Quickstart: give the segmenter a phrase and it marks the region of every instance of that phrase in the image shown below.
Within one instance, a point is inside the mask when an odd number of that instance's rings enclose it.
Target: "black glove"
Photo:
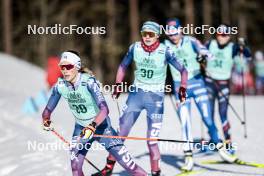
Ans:
[[[187,94],[186,93],[186,88],[181,86],[179,89],[178,95],[180,100],[180,102],[184,102],[186,99]]]
[[[114,99],[118,99],[118,98],[122,92],[122,88],[121,83],[116,83],[114,86],[114,90],[112,95]]]
[[[205,64],[207,60],[207,55],[198,55],[197,58],[197,62],[199,62],[201,64]]]
[[[207,60],[207,55],[198,55],[197,58],[197,63],[198,61],[200,65],[200,69],[201,75],[205,76],[206,75],[206,71],[204,70],[206,70]]]
[[[51,121],[48,119],[44,119],[42,124],[43,126],[43,130],[47,131],[51,131],[54,130],[53,124],[52,121]]]

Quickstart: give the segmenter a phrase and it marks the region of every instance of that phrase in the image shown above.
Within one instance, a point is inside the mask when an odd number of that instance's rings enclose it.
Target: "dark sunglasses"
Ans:
[[[218,37],[219,36],[225,37],[230,35],[229,34],[221,33],[217,33]]]
[[[171,37],[179,35],[178,33],[174,34],[169,34],[166,36]]]
[[[59,66],[61,70],[67,69],[65,70],[70,70],[74,68],[74,65],[70,64],[66,64],[68,65],[61,65]]]
[[[157,35],[153,32],[150,32],[145,31],[141,32],[142,37],[146,37],[149,36],[151,38],[155,37]]]

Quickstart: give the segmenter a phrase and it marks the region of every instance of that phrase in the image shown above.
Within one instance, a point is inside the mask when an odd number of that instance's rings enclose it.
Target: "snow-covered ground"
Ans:
[[[41,112],[31,116],[23,114],[21,110],[23,104],[27,97],[37,95],[39,91],[45,89],[45,76],[44,71],[25,62],[4,54],[0,54],[0,78],[1,82],[0,91],[0,151],[0,176],[67,176],[71,174],[68,151],[62,149],[61,145],[59,149],[54,148],[54,144],[62,144],[59,139],[50,132],[44,132],[41,128]],[[232,127],[233,141],[238,143],[238,149],[237,153],[241,159],[258,163],[264,163],[264,133],[263,128],[264,120],[262,115],[264,104],[264,97],[246,97],[247,113],[248,139],[244,139],[244,133],[243,128],[236,118],[231,110],[229,110],[229,116]],[[264,175],[264,169],[230,164],[221,164],[213,165],[203,164],[202,161],[209,160],[221,160],[217,153],[210,154],[195,154],[195,166],[194,170],[202,171],[190,175],[223,176],[236,175],[240,176],[245,175]],[[160,143],[162,158],[161,163],[162,173],[167,176],[173,176],[180,172],[179,168],[183,163],[183,153],[178,144],[170,143]],[[181,139],[180,124],[168,96],[165,98],[165,109],[164,122],[160,138]],[[74,120],[66,105],[65,101],[61,101],[52,116],[56,129],[69,141],[73,128]],[[142,141],[126,141],[126,145],[135,158],[138,164],[150,172],[150,167],[146,142]],[[100,168],[104,166],[107,154],[104,150],[98,149],[98,144],[95,143],[93,149],[87,154],[87,158]],[[131,132],[130,136],[146,137],[146,115],[143,111]],[[193,133],[195,138],[201,138],[201,123],[200,116],[193,105],[192,116]],[[116,104],[109,96],[105,96],[110,109],[110,116],[115,129],[118,125],[118,112]],[[242,98],[238,96],[231,96],[231,103],[242,116]],[[88,175],[96,171],[85,162],[84,167],[85,174]],[[127,175],[118,164],[113,175]],[[127,95],[122,95],[119,100],[120,107],[124,105]],[[218,127],[220,127],[218,114],[216,118]],[[51,144],[45,149],[42,145],[47,143]],[[34,144],[36,144],[40,150],[34,150]]]

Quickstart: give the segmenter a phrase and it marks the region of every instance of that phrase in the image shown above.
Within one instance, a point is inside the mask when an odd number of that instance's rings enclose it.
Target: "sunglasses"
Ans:
[[[230,35],[229,34],[219,33],[216,34],[219,36],[225,37]]]
[[[155,37],[157,35],[153,32],[148,32],[145,31],[141,32],[142,37],[146,37],[149,36],[151,38]]]
[[[74,65],[70,64],[66,64],[68,65],[61,65],[59,66],[61,70],[67,69],[65,70],[70,70],[74,68]]]
[[[166,36],[170,37],[177,36],[180,34],[177,33],[175,34],[169,34]]]

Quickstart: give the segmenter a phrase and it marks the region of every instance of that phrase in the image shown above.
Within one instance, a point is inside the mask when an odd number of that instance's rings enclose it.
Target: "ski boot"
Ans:
[[[185,162],[184,164],[181,168],[182,171],[187,172],[191,171],[193,169],[194,163],[193,159],[192,152],[191,150],[187,151],[184,151],[185,155]]]
[[[91,175],[92,176],[111,176],[112,174],[113,169],[116,162],[116,161],[111,160],[107,159],[107,162],[105,167],[100,171]]]

